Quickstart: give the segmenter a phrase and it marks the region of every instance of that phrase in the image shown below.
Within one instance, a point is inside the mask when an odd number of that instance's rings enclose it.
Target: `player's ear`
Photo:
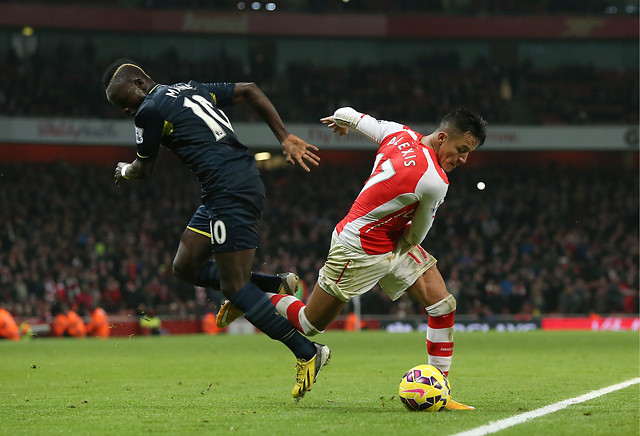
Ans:
[[[437,138],[440,144],[442,144],[448,137],[448,136],[447,132],[443,131],[440,131],[437,136]]]

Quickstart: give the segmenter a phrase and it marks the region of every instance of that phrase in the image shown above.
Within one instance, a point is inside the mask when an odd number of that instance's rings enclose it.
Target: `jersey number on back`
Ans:
[[[226,132],[222,128],[220,124],[226,126],[229,130],[233,131],[231,124],[221,111],[219,115],[215,110],[214,106],[206,99],[199,95],[193,95],[192,100],[187,97],[185,97],[183,106],[191,109],[193,113],[205,122],[214,135],[216,140],[219,140],[226,136]]]
[[[361,191],[361,193],[372,186],[378,183],[388,179],[395,175],[396,173],[391,160],[389,159],[385,161],[378,167],[380,162],[385,155],[381,153],[376,156],[376,160],[373,167],[372,176],[368,180]],[[379,167],[379,172],[375,173],[378,169]]]

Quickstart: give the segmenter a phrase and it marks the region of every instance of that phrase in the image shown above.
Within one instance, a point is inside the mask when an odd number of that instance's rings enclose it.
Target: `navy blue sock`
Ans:
[[[212,259],[206,263],[200,271],[199,281],[197,284],[203,287],[207,287],[212,288],[216,290],[220,290],[220,277],[216,262]]]
[[[279,288],[282,283],[281,279],[276,275],[269,275],[253,272],[252,273],[251,278],[251,282],[255,284],[264,292],[279,293]]]
[[[215,260],[211,259],[201,269],[198,283],[200,286],[212,288],[216,290],[220,290],[220,275]],[[264,292],[278,293],[282,280],[276,275],[269,275],[252,272],[251,275],[251,281],[255,284]]]
[[[278,314],[270,300],[255,284],[249,283],[238,291],[230,300],[232,304],[243,311],[247,320],[256,327],[273,339],[281,342],[287,346],[294,354],[298,358],[309,360],[316,354],[316,349],[313,343],[293,327],[290,322]]]

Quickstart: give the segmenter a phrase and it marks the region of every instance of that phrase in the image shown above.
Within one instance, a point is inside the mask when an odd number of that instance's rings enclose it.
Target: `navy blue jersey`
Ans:
[[[234,83],[202,83],[191,81],[172,85],[155,84],[135,114],[135,120],[137,155],[140,160],[155,159],[162,144],[177,154],[184,164],[196,174],[202,186],[203,200],[209,199],[213,193],[222,189],[231,189],[246,180],[259,174],[255,160],[249,153],[247,148],[238,139],[228,119],[220,108],[233,104]]]

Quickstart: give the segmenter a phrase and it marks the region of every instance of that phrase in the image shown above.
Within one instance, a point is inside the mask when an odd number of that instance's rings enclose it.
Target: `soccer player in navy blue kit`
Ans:
[[[132,163],[118,162],[113,180],[118,187],[123,180],[147,179],[151,174],[161,144],[173,151],[198,178],[202,187],[202,204],[196,211],[183,234],[173,264],[173,272],[178,278],[195,285],[220,289],[232,304],[243,311],[247,320],[270,337],[283,343],[295,354],[297,375],[292,395],[298,401],[311,388],[320,370],[329,361],[330,353],[328,346],[312,342],[302,335],[283,317],[276,313],[270,300],[251,280],[251,270],[258,241],[257,228],[265,196],[265,190],[254,159],[237,137],[229,120],[220,108],[239,102],[246,102],[264,119],[282,146],[286,160],[309,171],[308,163],[318,166],[317,148],[287,131],[275,108],[263,92],[253,83],[201,83],[194,81],[169,85],[155,83],[140,66],[128,59],[120,59],[109,66],[103,76],[103,83],[108,101],[128,115],[135,117],[136,158]]]

